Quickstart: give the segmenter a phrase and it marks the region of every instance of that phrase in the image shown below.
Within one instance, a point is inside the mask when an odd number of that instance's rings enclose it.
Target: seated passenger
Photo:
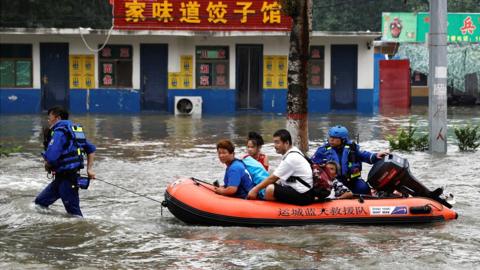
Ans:
[[[290,133],[284,129],[276,131],[273,135],[273,141],[276,152],[283,155],[282,159],[279,165],[273,173],[259,184],[250,190],[247,197],[249,199],[257,199],[259,190],[266,188],[265,196],[264,200],[275,201],[279,201],[292,204],[301,205],[307,205],[313,203],[314,197],[310,190],[313,184],[311,166],[307,160],[297,147],[292,146],[292,141]]]
[[[268,172],[269,166],[268,157],[263,153],[261,151],[262,146],[264,143],[262,136],[255,132],[249,132],[247,140],[247,151],[248,155],[244,156],[244,158],[248,156],[252,157],[261,163]]]
[[[239,160],[235,159],[234,152],[234,146],[232,142],[228,140],[222,140],[217,143],[217,152],[219,160],[227,166],[226,171],[224,177],[224,187],[215,187],[215,193],[226,196],[236,197],[241,198],[245,198],[254,185],[250,176],[246,169],[245,165]]]
[[[337,162],[340,166],[338,170],[338,179],[354,193],[357,194],[370,194],[370,186],[361,178],[362,162],[373,164],[383,158],[388,152],[383,152],[373,153],[366,151],[360,149],[359,145],[349,139],[348,130],[342,126],[331,127],[328,133],[329,137],[328,142],[321,146],[320,146],[312,157],[312,162],[316,164],[322,164],[330,160]]]
[[[324,168],[327,172],[331,178],[332,184],[332,193],[326,198],[333,199],[346,199],[353,198],[353,193],[344,185],[336,178],[338,169],[339,169],[339,164],[334,161],[329,161],[325,164]]]

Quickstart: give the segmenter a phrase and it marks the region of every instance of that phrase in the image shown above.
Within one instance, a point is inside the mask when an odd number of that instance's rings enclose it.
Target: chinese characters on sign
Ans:
[[[337,216],[353,216],[351,215],[360,216],[365,216],[370,215],[366,208],[357,206],[343,206],[345,207],[315,208],[314,207],[308,208],[278,208],[278,216],[302,217],[307,216],[332,216],[330,217]]]
[[[382,40],[401,42],[424,42],[428,39],[428,35],[430,31],[430,14],[425,12],[420,12],[416,14],[410,13],[389,13],[382,13]],[[461,42],[480,42],[480,32],[479,28],[480,22],[480,13],[449,13],[448,16],[447,37],[447,41],[452,43]]]
[[[240,30],[249,31],[253,30],[282,31],[289,31],[291,24],[291,18],[281,13],[281,6],[280,1],[276,0],[255,1],[227,0],[220,1],[214,0],[182,0],[178,1],[170,0],[114,0],[114,25],[116,29],[163,29],[186,30]]]
[[[467,42],[480,42],[480,31],[478,26],[480,25],[480,13],[448,13],[448,26],[447,41],[452,43]],[[427,13],[419,13],[418,18],[418,42],[425,42],[427,38],[430,28],[430,15]]]
[[[463,35],[467,34],[467,32],[471,34],[473,34],[473,33],[476,28],[477,27],[473,24],[472,19],[469,15],[468,17],[466,17],[463,23],[463,25],[460,29]]]

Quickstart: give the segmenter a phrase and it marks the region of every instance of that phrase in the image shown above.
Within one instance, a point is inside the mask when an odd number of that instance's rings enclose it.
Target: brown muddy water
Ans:
[[[0,115],[0,139],[2,145],[22,145],[24,152],[0,158],[0,269],[450,269],[479,269],[480,265],[480,177],[480,151],[463,153],[458,150],[452,128],[470,123],[480,125],[480,108],[449,108],[449,130],[448,153],[444,156],[434,156],[423,152],[398,153],[410,161],[412,173],[430,188],[446,186],[448,192],[455,194],[457,203],[454,208],[459,214],[459,219],[447,223],[393,226],[317,225],[298,227],[250,228],[189,226],[176,219],[164,208],[162,217],[160,204],[98,181],[92,183],[89,189],[80,193],[84,220],[66,216],[59,200],[48,210],[39,210],[32,202],[37,193],[48,183],[39,154],[41,150],[41,127],[47,118],[43,115]],[[72,115],[73,120],[82,123],[90,140],[97,145],[97,160],[95,166],[97,177],[161,201],[167,184],[182,176],[194,176],[212,181],[223,177],[224,169],[216,157],[215,144],[219,139],[228,138],[237,143],[237,155],[245,153],[245,138],[248,131],[255,130],[263,134],[267,143],[263,149],[270,157],[272,166],[276,167],[280,158],[273,149],[270,136],[275,130],[285,127],[285,115],[245,113],[229,116],[204,116],[198,119],[186,118],[163,114],[117,115]],[[366,116],[349,114],[309,115],[310,154],[325,140],[329,125],[345,124],[354,134],[358,134],[363,148],[374,151],[388,148],[387,136],[412,121],[422,134],[428,131],[426,107],[412,109],[411,114]],[[363,173],[365,178],[370,166],[366,166]]]

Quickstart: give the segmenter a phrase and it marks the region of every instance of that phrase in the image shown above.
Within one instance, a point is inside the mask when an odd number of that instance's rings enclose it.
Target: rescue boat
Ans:
[[[295,226],[313,224],[333,223],[338,224],[387,224],[410,223],[425,223],[440,222],[457,219],[458,214],[444,205],[430,198],[422,197],[394,198],[367,198],[360,196],[353,199],[324,201],[305,206],[298,206],[277,202],[258,200],[247,200],[219,195],[214,192],[214,186],[206,182],[193,178],[178,179],[166,188],[164,204],[175,217],[188,224],[222,226]]]

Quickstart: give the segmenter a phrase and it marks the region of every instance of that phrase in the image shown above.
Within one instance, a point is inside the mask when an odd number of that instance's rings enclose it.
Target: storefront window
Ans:
[[[308,86],[312,88],[324,88],[324,46],[310,46],[310,54],[308,68]]]
[[[99,53],[99,83],[100,87],[132,87],[132,46],[128,45],[110,45],[104,47]]]
[[[0,44],[0,87],[32,87],[32,45],[28,44]]]
[[[228,65],[229,67],[228,47],[202,46],[204,47],[196,47],[196,84],[198,88],[226,88],[229,84],[228,80],[229,76],[229,72]]]

